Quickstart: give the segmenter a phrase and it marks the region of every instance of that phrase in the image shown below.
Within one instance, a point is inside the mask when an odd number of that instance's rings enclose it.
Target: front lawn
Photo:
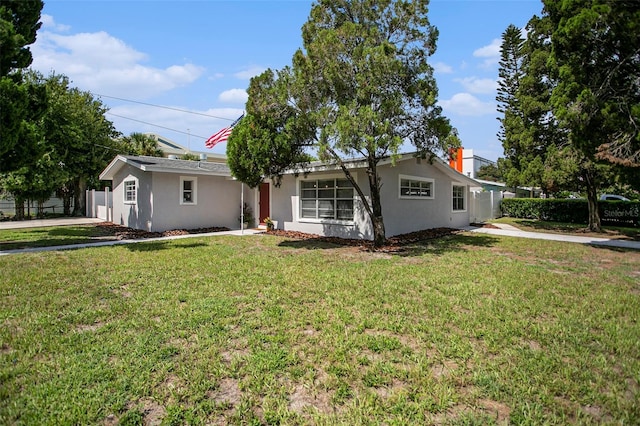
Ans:
[[[245,237],[220,236],[0,257],[0,424],[428,424],[585,424],[594,423],[637,424],[640,420],[640,252],[475,234],[461,234],[410,246],[398,253],[374,253],[329,243],[264,235]]]

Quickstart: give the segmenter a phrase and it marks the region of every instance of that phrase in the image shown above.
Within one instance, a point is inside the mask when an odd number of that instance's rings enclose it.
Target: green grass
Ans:
[[[564,243],[471,234],[463,234],[417,245],[397,255],[363,252],[355,248],[269,236],[196,238],[69,251],[0,256],[0,424],[194,424],[504,424],[639,424],[640,416],[640,253]]]
[[[103,240],[107,238],[113,239],[109,232],[108,228],[91,225],[84,226],[67,226],[27,228],[0,230],[0,250],[7,250],[66,245],[71,244],[78,244],[95,242]]]

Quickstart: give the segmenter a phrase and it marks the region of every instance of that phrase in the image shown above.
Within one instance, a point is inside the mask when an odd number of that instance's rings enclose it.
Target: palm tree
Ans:
[[[128,136],[124,136],[123,141],[129,154],[160,157],[164,155],[162,150],[158,146],[157,140],[153,136],[137,132],[133,132]]]

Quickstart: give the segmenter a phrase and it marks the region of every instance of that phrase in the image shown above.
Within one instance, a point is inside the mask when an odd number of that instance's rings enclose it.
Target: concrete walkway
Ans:
[[[93,224],[105,222],[103,219],[96,218],[76,217],[63,217],[65,218],[41,219],[37,219],[18,221],[0,221],[0,230],[5,229],[18,229],[23,228],[46,227],[56,226],[79,225]]]
[[[640,250],[640,241],[633,241],[627,240],[580,236],[561,234],[545,233],[522,231],[512,225],[495,223],[493,225],[501,229],[468,227],[463,230],[478,233],[524,238],[566,242],[585,244],[597,246],[601,246]]]
[[[522,231],[508,224],[494,224],[498,229],[490,228],[466,227],[462,230],[476,233],[514,237],[576,243],[598,246],[640,250],[640,241],[635,241],[557,234]],[[80,244],[10,250],[0,251],[0,256],[4,255],[33,252],[64,250],[93,247],[97,247],[170,240],[198,237],[220,236],[227,235],[243,236],[254,235],[265,231],[262,230],[248,229],[243,231],[237,230],[209,233],[193,234],[143,239],[119,240]],[[100,219],[78,217],[80,218],[67,218],[21,221],[17,222],[0,222],[0,229],[11,229],[35,227],[93,224],[104,222]]]

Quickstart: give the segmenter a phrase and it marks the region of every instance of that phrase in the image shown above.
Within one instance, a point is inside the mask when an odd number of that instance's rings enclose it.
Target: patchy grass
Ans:
[[[493,223],[503,223],[512,225],[524,231],[552,233],[567,234],[605,238],[617,239],[640,240],[640,229],[632,227],[623,227],[603,225],[603,233],[597,233],[589,231],[584,224],[565,223],[541,221],[539,220],[503,217],[490,221]]]
[[[358,248],[272,236],[200,238],[0,257],[0,424],[449,424],[637,424],[640,420],[640,253],[573,244],[472,234],[462,234],[412,245],[399,254],[367,252]]]

